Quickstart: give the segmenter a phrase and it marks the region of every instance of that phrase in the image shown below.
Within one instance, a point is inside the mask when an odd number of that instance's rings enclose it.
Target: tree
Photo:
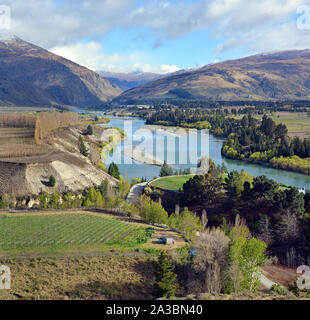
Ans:
[[[91,187],[85,197],[83,206],[84,205],[86,207],[95,207],[100,208],[104,206],[105,204],[104,198],[103,198],[101,193],[100,190],[97,189],[93,187]]]
[[[275,132],[276,126],[275,122],[270,118],[268,118],[265,114],[262,119],[261,127],[260,128],[263,133],[267,136],[273,137]]]
[[[108,174],[112,176],[117,179],[120,179],[120,174],[118,166],[113,162],[109,165],[108,172]]]
[[[50,197],[49,208],[57,209],[59,206],[60,201],[61,197],[55,189]]]
[[[224,285],[224,281],[226,273],[226,269],[228,264],[228,252],[230,240],[220,228],[208,228],[195,243],[194,249],[197,251],[196,255],[194,256],[192,269],[190,270],[189,277],[189,285],[192,290],[195,291],[217,294],[221,292]]]
[[[244,183],[243,190],[241,197],[243,200],[247,200],[247,201],[251,198],[251,194],[252,190],[251,187],[251,183],[247,181]]]
[[[79,136],[78,144],[80,153],[84,156],[87,157],[88,155],[89,154],[87,149],[84,143],[82,136]]]
[[[183,211],[178,215],[176,223],[176,228],[181,231],[185,234],[187,238],[194,238],[197,231],[200,231],[202,228],[199,217],[196,217],[196,215],[190,211],[189,211],[187,207],[185,207]]]
[[[102,180],[101,186],[100,184],[99,189],[103,198],[107,199],[108,187],[109,182],[108,181],[106,178],[103,182]]]
[[[86,132],[87,135],[93,135],[93,127],[90,125],[88,125]]]
[[[178,287],[177,280],[177,276],[174,272],[174,267],[166,253],[162,251],[159,257],[155,267],[155,279],[154,288],[155,292],[158,297],[164,297],[168,298],[175,295],[175,293]]]
[[[277,238],[278,242],[282,244],[282,245],[289,246],[294,245],[298,240],[300,236],[300,227],[298,219],[296,214],[292,212],[288,211],[283,214],[282,214],[276,230]]]
[[[303,193],[299,192],[299,189],[295,187],[291,187],[293,188],[287,189],[284,192],[285,196],[285,200],[283,204],[283,208],[287,210],[291,211],[295,213],[299,216],[303,215],[305,211],[305,206],[304,197]]]
[[[56,184],[56,180],[54,176],[52,174],[49,179],[49,186],[54,187]]]
[[[307,190],[304,197],[305,207],[305,209],[307,213],[310,213],[310,190]]]
[[[73,207],[74,201],[73,196],[71,192],[67,193],[66,193],[62,195],[62,207],[65,208],[73,208],[74,206]]]
[[[120,198],[125,199],[127,196],[130,190],[131,186],[129,181],[122,177],[120,177],[120,180],[118,186],[118,194]]]
[[[267,260],[265,253],[267,246],[264,242],[253,238],[249,240],[241,237],[233,241],[230,246],[229,251],[229,255],[233,265],[234,264],[238,266],[240,274],[242,277],[240,284],[240,290],[245,291],[255,292],[259,288],[260,284],[260,278],[259,267],[264,265]],[[237,288],[231,288],[234,290]]]
[[[146,221],[151,223],[166,224],[168,221],[168,214],[160,204],[151,200],[151,198],[150,198],[145,195],[144,195],[140,197],[138,205],[140,213],[140,216],[146,220]]]
[[[249,174],[248,174],[243,170],[239,173],[238,171],[234,170],[228,174],[228,176],[225,180],[226,183],[225,188],[226,189],[228,194],[232,197],[240,197],[242,193],[244,190],[244,186],[245,182],[249,182],[250,184],[253,180],[253,177]]]
[[[112,186],[106,178],[101,184],[99,187],[99,190],[103,198],[103,199],[107,200],[111,197],[115,195],[115,193]]]
[[[168,176],[172,176],[173,174],[173,169],[170,167],[168,165],[165,160],[164,163],[161,168],[160,172],[159,176],[160,174],[160,177]]]
[[[264,241],[269,247],[273,242],[273,232],[269,217],[266,215],[264,215],[259,219],[258,224],[258,235],[257,237],[258,239]]]
[[[248,195],[252,201],[253,201],[257,204],[262,202],[265,201],[272,201],[277,191],[278,185],[276,181],[267,178],[267,177],[263,175],[261,176],[255,177],[253,181],[253,187]],[[250,190],[244,190],[247,192]]]
[[[277,124],[275,131],[275,135],[276,139],[280,139],[281,142],[283,142],[287,135],[288,131],[287,127],[285,125],[281,124],[280,124],[278,126]]]
[[[50,195],[44,192],[43,192],[39,194],[40,206],[41,208],[46,209],[49,207],[50,197]]]
[[[195,203],[202,201],[209,203],[212,203],[216,197],[216,193],[220,191],[221,184],[218,178],[215,177],[208,173],[204,175],[197,175],[190,179],[183,185],[184,195],[184,200],[186,204],[190,204]]]
[[[10,209],[9,208],[14,206],[15,202],[14,196],[11,195],[6,193],[3,193],[1,197],[2,202],[2,206],[6,209]]]
[[[203,229],[205,229],[208,223],[208,220],[207,213],[205,209],[202,210],[201,218],[201,222]]]

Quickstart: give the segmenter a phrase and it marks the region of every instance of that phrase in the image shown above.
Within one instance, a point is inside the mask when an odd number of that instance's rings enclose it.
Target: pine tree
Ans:
[[[160,177],[168,176],[172,176],[173,175],[173,171],[171,167],[170,168],[166,162],[165,160],[164,163],[162,166],[160,173]]]
[[[108,182],[108,181],[106,178],[101,184],[99,187],[99,189],[103,198],[107,199]]]
[[[54,187],[56,184],[56,180],[54,176],[52,174],[49,179],[49,186]]]
[[[120,179],[120,175],[118,167],[114,162],[112,162],[109,167],[108,170],[108,174],[112,176],[117,179]]]
[[[91,125],[88,125],[86,132],[87,135],[93,135],[93,129]]]
[[[158,297],[166,297],[168,298],[172,296],[175,296],[176,289],[178,288],[177,280],[177,276],[174,272],[174,267],[170,260],[166,252],[161,252],[156,265],[156,269],[155,271],[156,277],[154,286],[155,292]]]
[[[88,151],[84,143],[82,136],[79,136],[79,138],[78,143],[80,152],[83,156],[87,157],[88,155]]]

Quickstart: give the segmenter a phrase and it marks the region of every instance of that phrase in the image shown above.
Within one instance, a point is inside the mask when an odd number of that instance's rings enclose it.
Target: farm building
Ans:
[[[174,244],[177,242],[171,237],[161,237],[160,239],[160,243],[163,244],[167,245],[168,244]]]

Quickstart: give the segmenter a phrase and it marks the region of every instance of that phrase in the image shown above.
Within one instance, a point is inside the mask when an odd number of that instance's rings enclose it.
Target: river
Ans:
[[[270,178],[288,186],[295,186],[301,188],[310,189],[310,176],[294,172],[267,167],[242,161],[227,159],[222,157],[221,152],[222,145],[224,140],[210,134],[209,139],[209,156],[216,164],[220,164],[224,163],[229,171],[236,170],[241,171],[242,169],[254,176],[264,175]],[[126,145],[126,141],[118,144],[113,156],[107,157],[106,162],[107,165],[114,160],[116,155],[122,159],[122,163],[118,163],[121,175],[124,175],[131,179],[136,177],[150,180],[159,175],[160,167],[158,166],[138,163],[122,155],[122,151]],[[139,145],[142,141],[145,144],[152,144],[154,137],[154,131],[146,131],[140,132],[142,127],[145,125],[145,121],[137,118],[127,119],[131,121],[133,135],[136,131],[134,138],[133,145]],[[124,118],[110,117],[110,123],[106,126],[111,127],[117,127],[123,130],[124,128]],[[176,165],[173,167],[184,169],[188,167],[194,167],[195,163],[191,165]],[[179,149],[179,145],[176,145],[177,151],[182,153],[184,151]],[[158,136],[164,140],[164,136]],[[165,152],[165,156],[163,160],[168,156]],[[125,133],[130,134],[130,132]]]

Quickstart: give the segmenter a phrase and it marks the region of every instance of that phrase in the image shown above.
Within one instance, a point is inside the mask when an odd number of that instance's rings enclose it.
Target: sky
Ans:
[[[0,0],[0,5],[5,5],[11,8],[11,26],[10,33],[96,71],[127,72],[138,71],[160,73],[168,73],[183,69],[199,67],[211,63],[244,57],[253,54],[281,50],[310,48],[310,0],[70,0]]]

